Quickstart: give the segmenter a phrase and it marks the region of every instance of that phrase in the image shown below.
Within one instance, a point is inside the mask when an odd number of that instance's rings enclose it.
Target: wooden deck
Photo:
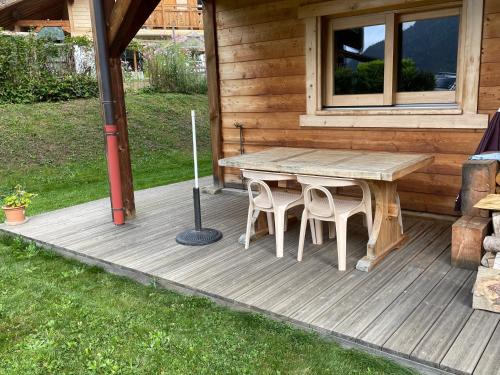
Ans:
[[[115,228],[110,222],[109,201],[105,199],[33,217],[25,225],[17,227],[0,226],[1,230],[35,240],[64,254],[146,282],[153,279],[164,287],[205,295],[230,304],[260,312],[368,347],[438,369],[455,373],[474,374],[500,374],[500,315],[471,309],[472,289],[476,272],[450,267],[450,223],[405,217],[405,224],[410,240],[402,249],[390,255],[369,274],[355,270],[356,261],[366,253],[366,229],[354,219],[349,228],[347,272],[338,272],[335,241],[328,241],[322,246],[313,246],[308,235],[303,262],[296,262],[298,225],[291,225],[285,236],[285,257],[276,259],[274,237],[267,236],[253,243],[247,252],[237,240],[244,231],[248,198],[242,194],[226,192],[215,196],[203,195],[204,225],[222,230],[224,237],[220,242],[206,247],[190,248],[176,244],[174,235],[192,225],[191,183],[181,183],[137,192],[138,218],[124,226]]]

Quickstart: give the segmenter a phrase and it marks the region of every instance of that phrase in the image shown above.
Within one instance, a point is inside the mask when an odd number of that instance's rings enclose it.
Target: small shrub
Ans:
[[[57,101],[78,98],[95,97],[99,91],[95,75],[90,71],[77,74],[75,70],[74,51],[75,46],[83,48],[92,48],[88,38],[68,38],[63,44],[57,44],[48,39],[38,38],[33,34],[26,36],[17,36],[0,34],[0,103],[28,103],[46,101]]]
[[[163,92],[193,94],[202,94],[207,92],[207,84],[205,75],[197,70],[197,61],[193,55],[183,50],[176,45],[171,45],[163,49],[145,52],[146,62],[146,67],[150,82],[150,90],[156,92]]]
[[[23,189],[21,185],[16,185],[12,191],[4,195],[1,195],[0,198],[4,207],[16,208],[23,207],[27,207],[32,204],[32,199],[38,195],[36,194],[27,192]]]

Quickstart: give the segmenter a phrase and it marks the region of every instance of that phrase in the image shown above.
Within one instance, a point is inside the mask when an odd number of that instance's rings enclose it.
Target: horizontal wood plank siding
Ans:
[[[325,129],[300,128],[298,117],[306,111],[305,82],[304,21],[297,18],[300,0],[259,1],[243,0],[217,0],[217,26],[220,64],[223,152],[225,157],[240,154],[240,134],[234,123],[244,124],[243,140],[244,152],[254,152],[275,146],[284,146],[429,153],[435,156],[435,164],[405,178],[398,184],[403,207],[413,210],[447,214],[453,214],[454,200],[461,186],[461,165],[474,152],[483,134],[482,130],[341,129],[337,128]],[[479,112],[492,114],[500,105],[500,34],[498,27],[500,20],[500,2],[496,0],[485,0],[484,34],[479,96]],[[241,184],[239,170],[225,168],[225,180],[227,184]]]
[[[484,113],[494,113],[500,106],[500,1],[496,0],[485,0],[485,10],[483,36],[482,61],[480,77],[479,106],[479,110]]]

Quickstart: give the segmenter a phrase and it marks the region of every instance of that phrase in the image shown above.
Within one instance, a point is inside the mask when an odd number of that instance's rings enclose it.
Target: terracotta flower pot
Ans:
[[[3,210],[6,217],[6,223],[9,225],[18,225],[23,223],[26,221],[25,212],[25,207],[18,207],[14,208],[10,207],[5,207],[4,205]]]

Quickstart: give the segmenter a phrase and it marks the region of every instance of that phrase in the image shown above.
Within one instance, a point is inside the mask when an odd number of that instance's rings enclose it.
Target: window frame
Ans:
[[[322,98],[323,108],[338,107],[380,106],[436,104],[456,104],[458,100],[456,90],[442,91],[397,92],[399,60],[399,25],[404,22],[442,18],[452,16],[461,17],[461,10],[459,6],[441,9],[431,11],[427,10],[420,11],[416,10],[406,13],[402,13],[395,10],[387,12],[367,15],[337,18],[333,17],[326,17],[326,22],[322,21],[322,27],[326,27],[326,37],[321,47],[324,52],[321,57],[324,61],[322,66],[325,76]],[[334,95],[334,70],[335,52],[334,31],[352,28],[363,27],[383,24],[385,28],[384,51],[384,85],[383,92],[379,94]],[[457,80],[459,71],[460,42],[457,46]]]
[[[343,127],[395,127],[399,120],[406,128],[458,128],[483,129],[487,127],[488,115],[478,113],[479,79],[484,3],[473,0],[453,1],[428,1],[424,7],[416,0],[412,2],[420,6],[411,4],[406,0],[388,2],[390,6],[379,2],[379,8],[370,9],[369,2],[361,4],[355,12],[350,8],[342,6],[338,0],[331,0],[323,3],[299,6],[299,17],[304,20],[306,32],[305,36],[306,52],[306,114],[300,117],[300,126]],[[391,68],[392,74],[385,73],[384,83],[394,90],[384,90],[383,104],[379,106],[367,105],[359,99],[359,106],[353,105],[349,107],[326,107],[324,99],[325,91],[325,64],[322,58],[322,45],[327,37],[325,24],[325,20],[334,19],[339,23],[348,18],[369,19],[383,14],[389,22],[386,22],[386,33],[394,33],[399,20],[407,20],[419,17],[427,18],[438,18],[458,12],[460,13],[460,23],[457,62],[457,86],[455,92],[424,92],[429,104],[411,105],[413,97],[417,97],[423,92],[397,93],[397,72]],[[385,69],[389,71],[391,64],[397,64],[398,56],[386,38]],[[453,100],[446,104],[441,104],[445,95]],[[393,115],[399,115],[398,119],[392,119]]]
[[[325,42],[322,46],[326,53],[320,57],[323,59],[322,65],[325,73],[325,79],[323,83],[323,91],[322,98],[324,107],[366,106],[379,106],[384,105],[384,93],[374,94],[334,95],[334,70],[335,52],[334,31],[352,28],[379,25],[383,24],[385,27],[385,38],[387,38],[386,16],[383,14],[373,14],[373,15],[344,18],[326,18],[326,38]],[[384,73],[384,90],[386,78]],[[322,28],[324,26],[322,21]]]

